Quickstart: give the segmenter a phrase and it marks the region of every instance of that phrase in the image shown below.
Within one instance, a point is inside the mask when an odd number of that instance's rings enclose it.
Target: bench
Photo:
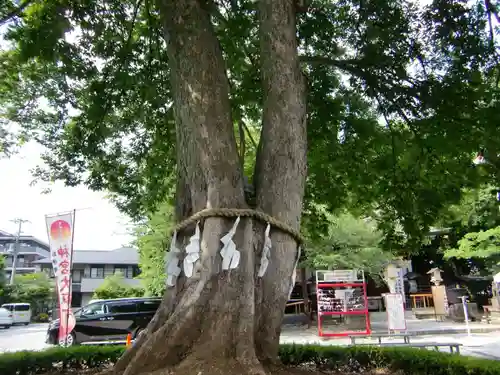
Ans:
[[[449,347],[451,353],[455,353],[460,354],[460,347],[463,344],[457,343],[446,343],[428,342],[426,343],[380,343],[375,345],[382,347],[395,347],[393,346],[406,347],[421,348],[423,349],[433,347],[437,352],[439,349],[439,347]],[[373,344],[366,343],[368,344],[363,343],[357,345],[368,346],[373,346]]]
[[[366,336],[365,335],[361,336],[349,336],[352,345],[356,345],[356,339],[359,338],[376,338],[378,339],[378,343],[381,344],[382,342],[382,338],[403,338],[404,343],[410,344],[410,338],[411,334],[402,333],[400,334],[373,334]]]

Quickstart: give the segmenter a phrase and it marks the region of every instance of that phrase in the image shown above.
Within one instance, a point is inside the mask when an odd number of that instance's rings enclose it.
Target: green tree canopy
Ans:
[[[381,243],[384,235],[376,229],[376,224],[373,220],[358,218],[350,214],[345,213],[337,216],[328,215],[329,228],[327,234],[321,238],[307,244],[306,251],[306,258],[304,264],[315,269],[361,269],[376,279],[380,279],[385,267],[394,257],[391,252],[383,249]]]
[[[484,262],[487,270],[496,274],[496,273],[500,271],[500,226],[483,231],[467,233],[463,238],[458,241],[458,247],[450,249],[445,252],[445,258],[472,259],[476,258],[476,259]],[[478,273],[482,270],[476,268],[474,273]]]
[[[500,116],[497,86],[497,55],[493,29],[488,20],[497,15],[493,2],[436,0],[420,5],[412,1],[344,0],[334,3],[322,0],[309,1],[309,11],[298,8],[298,30],[302,67],[308,83],[308,114],[309,172],[305,213],[315,215],[313,203],[326,203],[331,210],[348,205],[376,209],[387,239],[395,242],[394,225],[400,224],[409,237],[419,237],[435,219],[437,212],[448,202],[460,199],[460,187],[473,185],[479,178],[477,170],[469,166],[472,155],[483,146],[492,155],[498,154],[499,138],[496,128]],[[48,180],[59,179],[71,186],[82,183],[93,189],[110,191],[121,208],[135,216],[143,215],[164,199],[174,181],[175,165],[175,135],[168,59],[156,4],[146,0],[103,0],[92,2],[56,0],[27,2],[20,7],[10,1],[4,2],[0,17],[8,25],[5,35],[7,46],[0,56],[0,102],[3,120],[20,125],[22,139],[32,138],[46,146],[45,165],[37,170],[37,176]],[[255,1],[224,1],[206,3],[226,61],[230,86],[230,97],[235,130],[241,137],[260,130],[249,130],[252,124],[260,124],[262,96],[257,14]]]
[[[445,259],[453,261],[460,260],[468,266],[469,273],[476,274],[490,274],[499,269],[500,251],[498,244],[498,239],[500,220],[500,206],[496,196],[498,189],[491,185],[484,185],[479,188],[465,190],[460,203],[449,207],[444,210],[438,224],[449,228],[449,234],[441,242],[440,250],[443,251]]]
[[[473,189],[464,189],[462,193],[462,199],[457,203],[446,206],[439,215],[435,225],[441,227],[454,227],[455,229],[469,232],[489,229],[500,224],[500,217],[499,202],[496,197],[498,189],[494,185],[486,184]]]
[[[126,283],[123,275],[119,273],[114,274],[106,277],[104,281],[99,287],[95,289],[93,296],[94,299],[110,299],[121,298],[136,297],[140,297],[144,295],[144,290],[139,287],[133,287]]]
[[[170,243],[171,237],[171,233],[174,223],[174,209],[170,203],[165,202],[159,205],[159,209],[155,212],[149,215],[149,218],[141,223],[134,229],[133,233],[136,237],[134,244],[139,249],[139,264],[141,271],[139,278],[141,279],[147,296],[161,296],[165,290],[165,255]]]
[[[6,283],[5,266],[5,260],[4,256],[0,256],[0,289]]]
[[[21,285],[28,287],[35,287],[54,288],[55,284],[54,280],[49,277],[46,272],[35,272],[37,273],[32,273],[15,275],[14,284]]]
[[[3,303],[13,302],[22,303],[30,303],[34,314],[36,314],[44,308],[50,306],[51,302],[55,297],[55,285],[54,280],[50,279],[48,275],[44,272],[39,272],[37,273],[33,273],[20,275],[16,275],[14,281],[14,285],[4,285],[2,297]]]
[[[2,256],[0,256],[0,304],[5,298],[5,287],[7,283],[7,280],[5,272],[5,258]]]

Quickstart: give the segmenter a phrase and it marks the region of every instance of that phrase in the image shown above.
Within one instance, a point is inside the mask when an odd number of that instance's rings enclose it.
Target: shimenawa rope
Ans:
[[[300,232],[290,226],[279,220],[261,211],[252,209],[217,208],[210,208],[199,211],[188,218],[180,222],[174,227],[173,231],[178,233],[188,226],[195,224],[202,219],[213,217],[223,217],[227,218],[244,217],[251,217],[257,219],[291,235],[297,241],[299,245],[304,243],[304,239]]]

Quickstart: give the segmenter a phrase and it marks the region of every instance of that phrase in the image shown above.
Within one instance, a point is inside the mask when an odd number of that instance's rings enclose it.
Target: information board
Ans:
[[[320,337],[347,337],[351,335],[367,335],[371,333],[370,320],[368,308],[366,284],[363,270],[316,270],[316,280],[318,321],[318,333]]]
[[[407,329],[404,311],[403,295],[395,293],[391,294],[389,293],[384,295],[385,303],[388,319],[388,329],[391,331],[406,331]]]
[[[352,269],[350,270],[340,270],[318,271],[316,272],[317,282],[364,282],[364,273],[359,270]]]
[[[394,291],[398,294],[401,294],[403,298],[403,302],[405,302],[405,297],[404,282],[404,278],[405,270],[402,268],[397,268],[397,276],[395,288],[396,290]]]

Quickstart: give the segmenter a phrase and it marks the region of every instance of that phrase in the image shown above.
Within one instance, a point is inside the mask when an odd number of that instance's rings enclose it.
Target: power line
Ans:
[[[16,272],[17,263],[17,259],[20,248],[20,238],[22,231],[22,225],[31,221],[19,218],[15,218],[17,219],[10,220],[13,222],[17,224],[18,224],[18,231],[16,235],[14,248],[13,253],[13,259],[10,278],[10,285],[14,284],[14,280]]]

